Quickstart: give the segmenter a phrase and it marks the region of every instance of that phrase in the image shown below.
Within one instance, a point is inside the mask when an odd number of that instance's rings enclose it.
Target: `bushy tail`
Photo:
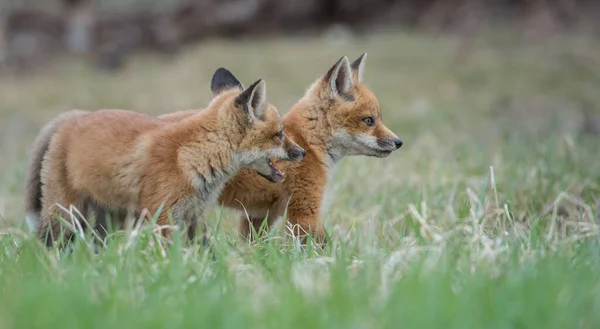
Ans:
[[[33,144],[31,152],[28,161],[25,179],[26,183],[25,190],[25,207],[27,223],[31,232],[34,232],[37,228],[42,207],[42,191],[41,172],[43,159],[49,147],[52,137],[59,128],[66,122],[75,117],[82,116],[91,112],[80,110],[72,110],[61,114],[54,118],[42,127]]]

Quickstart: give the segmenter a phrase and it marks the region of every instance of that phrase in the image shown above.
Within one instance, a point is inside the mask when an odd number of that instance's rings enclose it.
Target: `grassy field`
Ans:
[[[465,58],[459,53],[459,39],[390,32],[364,39],[269,40],[250,42],[210,41],[185,51],[181,56],[168,60],[149,55],[137,56],[124,71],[111,75],[93,70],[82,59],[66,58],[34,75],[0,78],[0,328],[345,328],[600,328],[600,258],[598,205],[600,201],[600,143],[593,120],[583,118],[582,110],[586,105],[597,119],[600,100],[600,44],[579,35],[557,36],[544,41],[528,42],[514,33],[493,33],[477,39]],[[269,99],[284,112],[304,93],[305,88],[344,54],[352,60],[364,52],[369,52],[364,80],[380,99],[386,124],[404,140],[404,147],[387,159],[352,157],[342,160],[329,187],[330,202],[324,218],[332,241],[325,250],[297,247],[279,228],[267,242],[251,245],[237,238],[236,213],[215,207],[208,216],[216,259],[209,258],[197,247],[183,248],[177,239],[173,248],[163,249],[149,229],[116,234],[98,255],[82,239],[70,255],[46,250],[27,234],[23,212],[23,177],[28,148],[43,123],[66,108],[126,108],[156,114],[182,109],[204,107],[208,100],[210,76],[217,66],[229,67],[246,85],[260,77],[266,79]]]

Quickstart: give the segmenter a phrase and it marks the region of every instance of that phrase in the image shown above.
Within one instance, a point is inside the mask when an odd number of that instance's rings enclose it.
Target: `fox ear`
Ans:
[[[346,56],[344,56],[328,71],[324,78],[324,80],[327,84],[332,94],[332,97],[339,96],[346,99],[351,97],[350,91],[354,84],[352,76],[352,70],[350,66],[349,62]]]
[[[259,79],[239,95],[236,99],[236,103],[243,108],[247,112],[251,119],[261,119],[266,100],[266,86],[265,82],[261,79]]]
[[[357,59],[351,64],[352,72],[353,77],[356,82],[361,83],[363,82],[364,69],[367,56],[367,53],[364,53]]]
[[[241,82],[228,70],[220,66],[214,73],[211,80],[211,96],[215,96],[221,92],[225,90],[235,88],[239,88],[243,89],[244,88]]]

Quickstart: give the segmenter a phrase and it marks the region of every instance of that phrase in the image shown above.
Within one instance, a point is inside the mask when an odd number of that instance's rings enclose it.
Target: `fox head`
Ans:
[[[325,75],[314,84],[309,93],[318,98],[317,103],[327,104],[324,109],[329,129],[328,148],[332,157],[337,158],[347,155],[365,155],[383,158],[389,156],[392,151],[399,149],[402,145],[402,141],[390,130],[383,123],[381,110],[378,100],[370,90],[362,84],[366,57],[366,52],[351,64],[344,55]]]
[[[213,102],[229,102],[228,106],[230,115],[228,117],[234,121],[229,129],[234,135],[231,140],[235,140],[237,145],[232,158],[240,167],[252,169],[265,178],[273,182],[281,182],[284,178],[283,174],[276,168],[271,159],[299,162],[305,157],[306,151],[286,136],[281,118],[278,109],[266,101],[266,84],[261,78],[246,89],[240,82],[228,69],[220,68],[215,71],[211,83]]]

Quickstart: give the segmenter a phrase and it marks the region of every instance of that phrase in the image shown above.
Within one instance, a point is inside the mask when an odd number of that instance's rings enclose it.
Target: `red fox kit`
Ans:
[[[48,128],[42,130],[32,153],[28,175],[28,213],[35,222],[36,199],[29,197],[35,195],[35,167],[40,166],[41,202],[41,215],[35,224],[40,237],[50,246],[60,231],[60,225],[53,215],[65,215],[59,206],[75,206],[83,212],[89,209],[99,209],[117,212],[125,211],[138,215],[146,208],[152,216],[164,202],[164,209],[159,215],[157,224],[163,226],[169,223],[169,211],[175,220],[182,220],[192,239],[196,222],[207,207],[216,201],[225,183],[243,167],[259,174],[264,181],[279,182],[285,178],[270,159],[301,161],[306,152],[296,144],[284,138],[282,121],[276,108],[266,101],[266,85],[261,79],[244,90],[240,82],[226,69],[220,68],[214,73],[211,88],[214,96],[206,110],[198,111],[177,122],[171,123],[139,113],[122,110],[102,110],[95,112],[71,112],[48,124]],[[34,163],[40,159],[40,153],[45,153],[41,165]],[[162,233],[169,238],[172,233],[167,228]],[[66,238],[70,238],[71,232],[64,232]]]
[[[283,119],[285,130],[284,138],[291,143],[287,135],[300,144],[307,152],[306,159],[299,163],[280,162],[276,164],[286,175],[286,179],[283,183],[275,184],[266,181],[250,170],[242,169],[226,185],[218,201],[226,206],[246,211],[249,216],[243,215],[240,221],[240,230],[243,236],[249,236],[253,229],[258,231],[265,217],[270,227],[282,215],[289,202],[288,221],[294,225],[294,234],[303,237],[309,230],[318,241],[325,242],[324,230],[320,217],[320,212],[328,178],[335,164],[347,155],[363,155],[379,157],[386,157],[393,151],[402,146],[402,141],[383,124],[380,107],[376,98],[368,88],[362,84],[365,64],[366,53],[350,64],[346,57],[341,58],[327,73],[316,81]],[[37,143],[38,153],[33,155],[28,172],[27,206],[29,218],[36,218],[41,181],[35,179],[41,163],[33,160],[45,152],[43,145]],[[161,120],[176,123],[196,114],[198,110],[189,110],[158,116]]]
[[[249,236],[253,229],[257,232],[266,217],[269,226],[287,210],[288,222],[294,227],[293,234],[304,238],[309,231],[317,241],[325,242],[325,233],[320,216],[326,186],[333,168],[346,155],[363,155],[384,158],[402,146],[402,141],[383,124],[380,105],[374,94],[362,84],[365,64],[367,54],[364,54],[351,64],[346,57],[342,57],[324,76],[317,80],[283,118],[285,133],[306,150],[306,158],[300,163],[276,163],[286,175],[286,180],[280,184],[274,184],[262,179],[252,171],[243,169],[226,184],[218,202],[226,206],[245,211],[239,223],[242,236]],[[176,121],[185,118],[190,112],[175,112],[158,117],[163,120]]]
[[[265,217],[269,226],[278,218],[282,216],[287,205],[287,220],[293,227],[293,234],[304,238],[309,231],[317,241],[325,242],[325,233],[320,217],[324,194],[333,167],[344,157],[350,155],[363,155],[384,158],[402,146],[402,141],[384,125],[380,107],[377,99],[369,89],[362,84],[366,55],[364,54],[351,64],[346,57],[341,58],[325,75],[317,80],[283,118],[285,133],[307,151],[305,160],[298,163],[278,162],[277,166],[286,174],[286,180],[280,184],[274,184],[261,178],[252,171],[243,169],[227,183],[218,201],[226,206],[245,211],[241,218],[240,227],[242,235],[247,236],[254,230],[258,231]],[[173,113],[158,117],[164,120],[180,120],[185,117],[185,113]]]

